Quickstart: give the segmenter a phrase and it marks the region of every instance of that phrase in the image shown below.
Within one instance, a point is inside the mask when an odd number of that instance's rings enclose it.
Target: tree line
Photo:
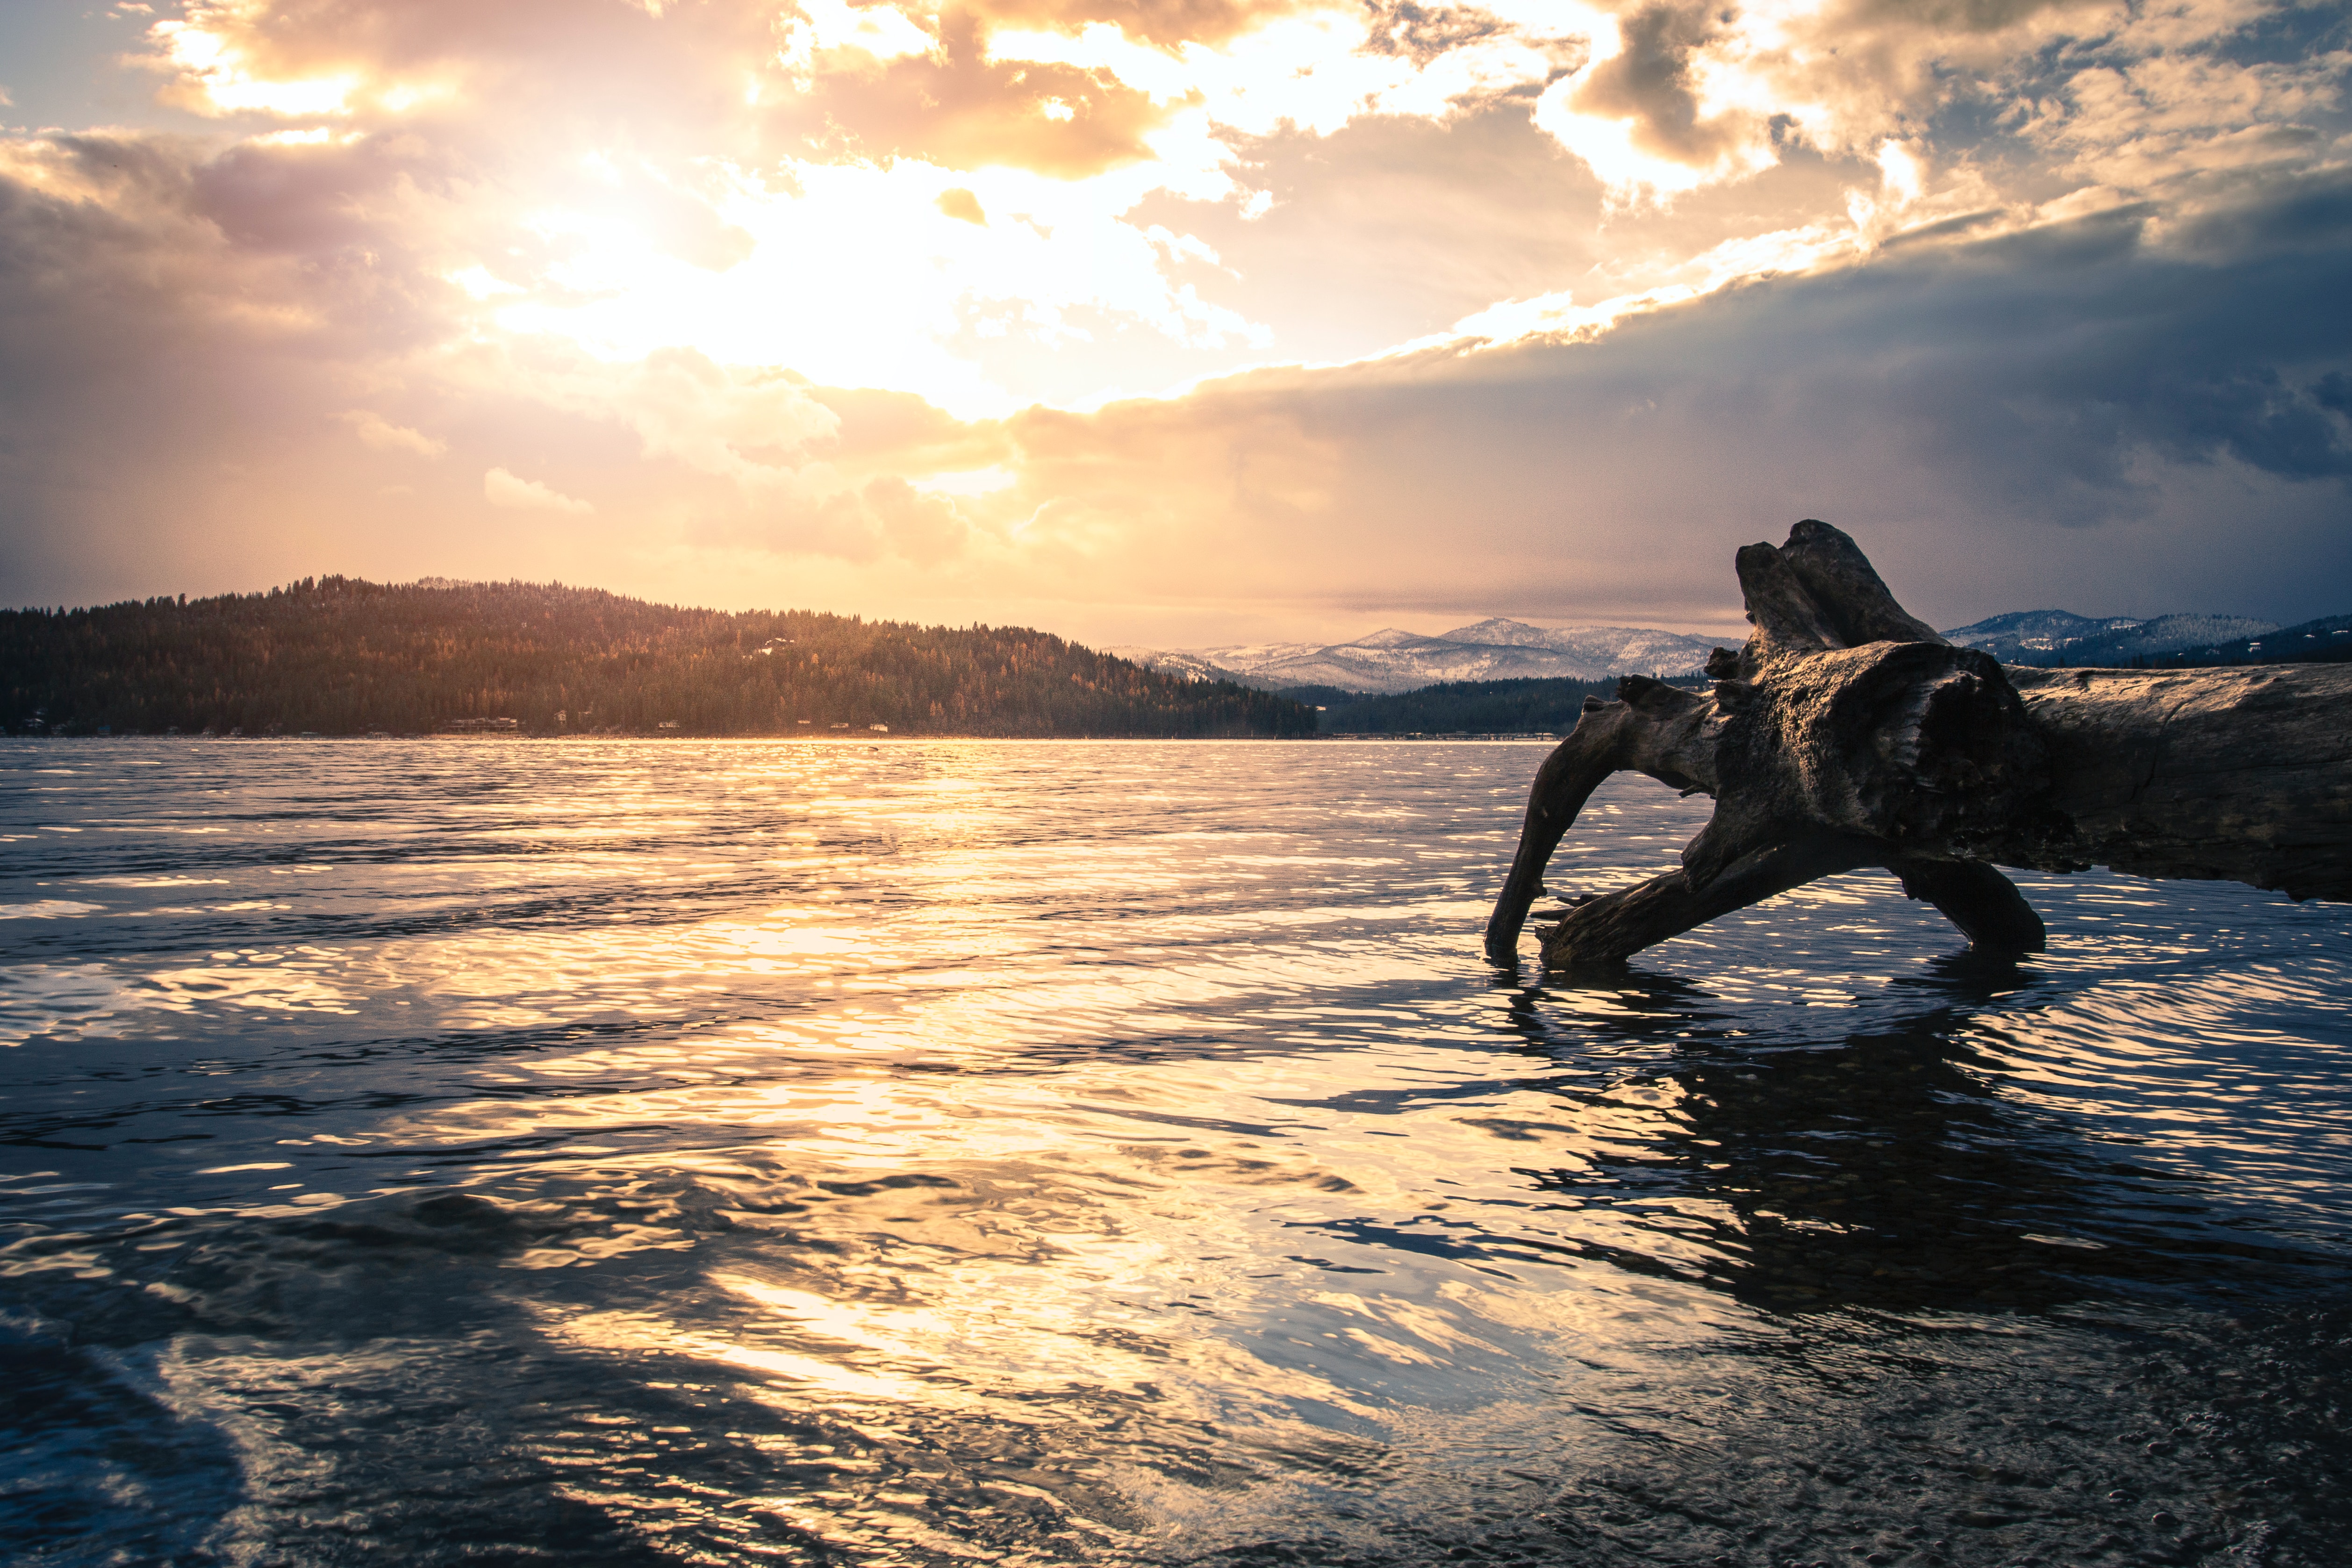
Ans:
[[[1198,737],[1311,735],[1313,708],[1253,687],[1168,675],[1026,627],[927,627],[803,611],[730,612],[658,605],[595,590],[523,582],[390,585],[330,575],[254,594],[135,601],[86,609],[0,611],[0,722],[16,732],[423,734],[507,717],[530,734],[794,735],[885,726],[895,735]]]
[[[1328,689],[1288,688],[1289,693],[1322,706],[1320,728],[1327,733],[1365,734],[1530,733],[1564,734],[1574,727],[1587,697],[1615,700],[1618,678],[1611,677],[1598,682],[1553,677],[1444,683],[1393,695],[1358,695]]]

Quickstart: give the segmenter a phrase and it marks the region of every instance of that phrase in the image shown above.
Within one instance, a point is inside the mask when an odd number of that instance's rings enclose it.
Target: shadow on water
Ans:
[[[1748,1032],[1703,988],[1672,976],[1634,972],[1584,982],[1613,995],[1612,1012],[1563,1028],[1546,1005],[1575,979],[1516,989],[1503,1017],[1520,1051],[1559,1063],[1595,1046],[1651,1046],[1655,1065],[1601,1088],[1570,1081],[1556,1091],[1580,1107],[1630,1086],[1668,1090],[1675,1110],[1647,1147],[1617,1148],[1579,1165],[1516,1166],[1546,1191],[1599,1203],[1662,1198],[1701,1220],[1711,1258],[1701,1277],[1742,1301],[1774,1311],[2039,1312],[2105,1297],[2213,1304],[2352,1283],[2342,1259],[2284,1244],[2218,1209],[2195,1176],[2151,1164],[2135,1140],[2099,1135],[2003,1092],[2004,1064],[1983,1051],[1979,1016],[2015,1005],[2035,977],[2016,961],[1966,953],[1937,959],[1886,988],[1895,1016],[1866,1029],[1819,1040]]]
[[[2288,1245],[2234,1215],[2203,1182],[2005,1091],[2009,1065],[1986,1049],[1983,1022],[2047,996],[2032,969],[1964,955],[1933,961],[1885,988],[1889,1017],[1827,1039],[1755,1029],[1758,1018],[1675,976],[1639,972],[1511,986],[1497,1028],[1515,1053],[1543,1064],[1570,1124],[1628,1091],[1674,1109],[1615,1147],[1549,1165],[1533,1151],[1517,1172],[1576,1212],[1647,1210],[1659,1247],[1578,1243],[1565,1223],[1560,1251],[1639,1277],[1697,1286],[1759,1314],[1754,1339],[1692,1337],[1666,1357],[1691,1379],[1672,1399],[1596,1413],[1610,1439],[1538,1497],[1465,1531],[1410,1520],[1377,1546],[1286,1539],[1216,1554],[1235,1568],[1307,1563],[1362,1568],[1438,1562],[1841,1568],[1845,1563],[2333,1568],[2352,1544],[2352,1509],[2336,1479],[2352,1454],[2352,1318],[2342,1257]],[[1454,1241],[1453,1253],[1496,1264],[1524,1255],[1525,1241]],[[1633,1063],[1631,1072],[1591,1073],[1594,1059]]]

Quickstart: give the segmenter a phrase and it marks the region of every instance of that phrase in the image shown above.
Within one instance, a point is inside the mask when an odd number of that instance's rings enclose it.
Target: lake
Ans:
[[[803,1563],[2340,1564],[2352,1559],[2352,912],[2231,886],[2021,874],[2053,933],[2047,955],[1991,963],[1882,874],[1824,881],[1577,982],[1489,969],[1478,949],[1541,744],[198,740],[0,740],[0,1392],[8,1427],[0,1531],[20,1563]],[[1548,882],[1594,892],[1666,869],[1709,805],[1624,775],[1594,798]]]

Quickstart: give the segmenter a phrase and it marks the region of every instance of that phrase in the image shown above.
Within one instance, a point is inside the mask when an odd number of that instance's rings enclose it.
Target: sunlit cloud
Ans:
[[[798,0],[797,14],[785,19],[777,60],[786,70],[803,82],[819,68],[870,68],[896,59],[929,53],[936,45],[932,34],[888,5],[851,5],[845,0]]]
[[[563,495],[541,482],[520,478],[502,467],[493,467],[484,475],[483,494],[492,507],[526,510],[543,510],[584,515],[595,509],[591,503]]]
[[[352,410],[337,416],[350,426],[362,444],[378,452],[404,452],[425,458],[436,458],[446,452],[447,444],[415,430],[395,424],[371,411]]]
[[[1359,121],[1453,119],[1508,105],[1599,180],[1607,213],[1756,180],[1801,146],[1856,171],[1835,199],[1750,233],[1678,235],[1641,273],[1612,258],[1608,298],[1672,300],[1720,284],[1692,276],[1743,253],[1771,272],[1869,248],[1902,228],[1992,200],[1974,162],[1935,152],[1935,115],[1968,94],[2107,186],[2282,157],[2280,137],[2247,131],[2334,105],[2343,74],[2324,63],[2239,67],[2208,47],[2259,6],[2134,16],[2104,9],[2027,5],[1946,22],[1800,0],[1733,11],[1673,5],[1518,4],[1466,12],[1395,13],[1309,4],[1220,12],[1203,37],[1079,8],[983,15],[810,0],[775,20],[691,37],[684,14],[655,14],[636,32],[649,48],[678,47],[678,69],[734,84],[699,115],[709,145],[686,158],[652,155],[636,131],[575,153],[578,180],[503,177],[462,192],[449,238],[478,254],[445,270],[510,336],[559,335],[612,361],[686,347],[726,363],[789,367],[818,382],[906,387],[968,418],[1001,414],[1036,396],[1081,405],[1191,381],[1181,374],[1073,382],[1063,350],[1139,328],[1197,356],[1208,374],[1283,353],[1283,326],[1252,310],[1246,279],[1203,240],[1139,214],[1170,199],[1263,219],[1279,199],[1254,172],[1256,142],[1279,134],[1333,139]],[[358,4],[297,19],[267,0],[218,0],[155,25],[159,63],[216,110],[401,117],[432,94],[496,145],[500,108],[453,96],[458,78],[500,74],[493,58],[368,53],[358,40],[392,31]],[[767,120],[800,95],[862,132],[814,153],[778,148]],[[1076,164],[1053,135],[1097,124],[1108,92],[1133,94],[1151,110]],[[2053,37],[2079,37],[2094,52],[2069,72],[2035,67]],[[1843,222],[1852,246],[1822,241],[1815,230]],[[322,139],[318,126],[267,135]]]
[[[289,78],[257,70],[249,56],[230,38],[259,17],[263,5],[193,6],[185,19],[160,21],[152,29],[166,65],[177,75],[180,101],[201,111],[217,114],[253,111],[292,117],[343,114],[360,80],[356,74],[343,73]]]

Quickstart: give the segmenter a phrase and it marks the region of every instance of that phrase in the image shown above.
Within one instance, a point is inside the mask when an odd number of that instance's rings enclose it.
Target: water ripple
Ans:
[[[2224,886],[2029,877],[2053,947],[2021,963],[1981,961],[1883,874],[1833,878],[1674,942],[1601,982],[1496,976],[1476,940],[1539,747],[1470,745],[0,742],[2,1378],[15,1457],[0,1522],[26,1563],[856,1561],[859,1563],[2337,1563],[2352,1553],[2339,1472],[2352,1329],[2340,1305],[2352,1251],[2352,953],[2342,912]],[[1613,885],[1667,866],[1705,806],[1629,779],[1601,792],[1549,879],[1556,890]]]

